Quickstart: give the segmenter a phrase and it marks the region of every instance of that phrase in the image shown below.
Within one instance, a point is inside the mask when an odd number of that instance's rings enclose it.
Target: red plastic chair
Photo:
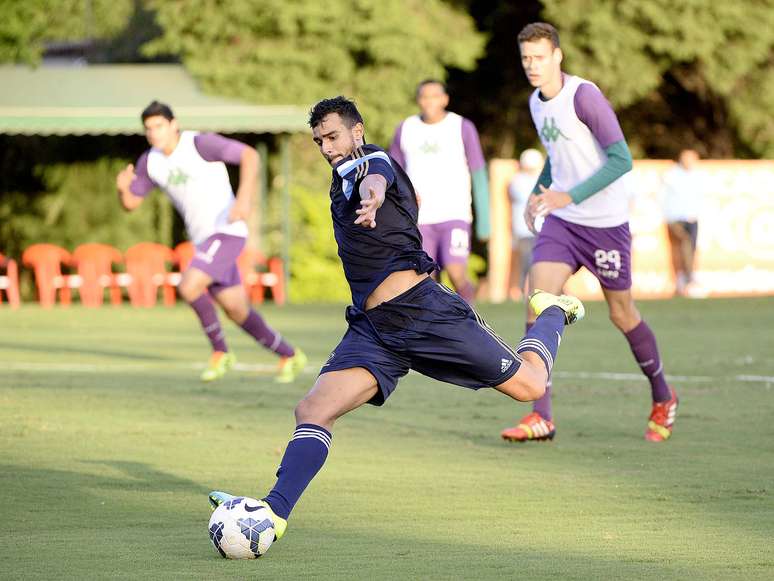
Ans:
[[[111,246],[97,243],[79,245],[72,254],[72,261],[81,279],[80,283],[79,292],[82,304],[88,307],[99,307],[103,305],[104,291],[107,287],[110,291],[111,305],[121,305],[122,296],[117,275],[113,271],[112,264],[123,264],[123,258],[119,250]]]
[[[131,246],[125,253],[127,273],[131,276],[128,288],[131,305],[139,307],[153,307],[156,303],[159,286],[163,289],[164,305],[169,306],[175,305],[175,288],[169,281],[169,271],[166,263],[175,263],[175,255],[173,250],[161,244],[146,242]]]
[[[266,259],[260,251],[245,247],[238,259],[238,266],[242,280],[251,303],[262,303],[265,297],[265,289],[270,287],[273,300],[279,305],[284,305],[286,298],[284,282],[284,264],[282,260],[276,257]]]
[[[56,291],[59,290],[59,298],[62,306],[69,306],[71,301],[71,288],[79,286],[77,279],[62,273],[61,266],[70,264],[71,256],[64,248],[51,244],[34,244],[26,249],[21,257],[24,265],[34,270],[39,302],[43,308],[52,308],[56,301]]]
[[[15,260],[7,258],[0,254],[0,269],[5,269],[5,275],[0,275],[0,304],[2,304],[2,299],[3,291],[5,292],[9,305],[13,308],[18,308],[20,305],[20,298],[18,276],[18,267]]]

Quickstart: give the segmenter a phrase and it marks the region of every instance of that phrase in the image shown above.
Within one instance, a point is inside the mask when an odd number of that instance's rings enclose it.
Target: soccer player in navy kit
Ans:
[[[519,401],[531,401],[543,395],[564,328],[584,316],[583,304],[576,298],[536,291],[530,301],[538,317],[534,325],[514,350],[498,337],[461,297],[429,277],[438,266],[424,251],[417,223],[418,209],[414,189],[405,172],[380,147],[364,144],[364,123],[354,103],[342,97],[322,100],[313,107],[309,122],[315,142],[333,170],[330,194],[334,232],[345,274],[352,291],[353,304],[346,311],[348,330],[322,369],[314,386],[295,409],[297,427],[281,461],[275,486],[261,502],[271,510],[277,539],[284,534],[288,516],[308,484],[324,464],[331,442],[333,425],[338,418],[366,403],[382,405],[397,385],[398,380],[412,369],[435,379],[473,389],[491,387]],[[211,492],[210,501],[214,507],[232,497],[224,492]]]

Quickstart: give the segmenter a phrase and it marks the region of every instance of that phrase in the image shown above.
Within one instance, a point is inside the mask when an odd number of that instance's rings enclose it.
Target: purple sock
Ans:
[[[325,428],[312,424],[299,424],[296,429],[286,449],[277,472],[278,479],[273,488],[264,499],[279,517],[287,519],[302,494],[308,485],[325,463],[331,443],[332,436]]]
[[[199,319],[203,329],[209,340],[212,346],[213,351],[227,352],[228,350],[225,339],[215,308],[211,299],[207,293],[203,293],[190,304]]]
[[[558,307],[550,307],[543,312],[534,323],[527,323],[525,336],[516,348],[517,352],[530,351],[537,353],[541,358],[546,366],[549,377],[544,395],[533,403],[533,411],[537,412],[545,419],[552,420],[551,384],[550,377],[553,365],[559,346],[566,321],[564,312]]]
[[[653,401],[657,402],[668,401],[671,397],[671,393],[664,376],[662,363],[659,355],[655,336],[643,319],[635,328],[624,334],[630,345],[631,350],[642,371],[650,381]]]
[[[533,402],[533,411],[538,413],[542,418],[550,421],[553,419],[552,412],[552,396],[551,391],[552,383],[550,379],[547,383],[545,392],[543,396]]]
[[[265,347],[275,352],[282,357],[292,357],[295,353],[294,349],[286,342],[285,342],[280,334],[268,326],[262,317],[252,308],[247,318],[241,325],[243,329]]]

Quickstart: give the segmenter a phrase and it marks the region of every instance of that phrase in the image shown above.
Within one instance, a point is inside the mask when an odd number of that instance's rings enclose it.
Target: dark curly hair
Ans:
[[[328,115],[332,113],[337,113],[342,119],[345,125],[350,128],[359,123],[364,123],[362,117],[353,101],[342,96],[322,100],[315,104],[310,111],[309,118],[309,125],[312,129],[319,124]]]

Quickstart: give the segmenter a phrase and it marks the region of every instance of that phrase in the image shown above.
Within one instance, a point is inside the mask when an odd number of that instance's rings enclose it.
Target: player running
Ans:
[[[291,510],[326,460],[331,442],[333,425],[339,417],[367,403],[381,406],[397,386],[398,380],[412,369],[432,378],[476,390],[489,386],[519,401],[531,401],[543,395],[565,326],[583,317],[585,311],[579,299],[536,291],[530,300],[538,319],[514,350],[498,337],[460,296],[436,282],[429,276],[438,266],[423,250],[417,223],[418,208],[412,184],[400,166],[377,146],[364,144],[364,124],[354,103],[342,97],[320,101],[312,109],[309,122],[315,142],[333,169],[330,193],[334,233],[354,303],[346,311],[348,330],[322,369],[314,386],[294,410],[297,426],[282,458],[275,486],[261,502],[272,511],[277,538],[283,536]],[[232,496],[213,491],[209,500],[215,507]]]
[[[480,240],[488,240],[490,233],[488,176],[477,130],[471,121],[447,110],[449,99],[445,86],[440,80],[428,79],[419,84],[416,91],[416,99],[421,112],[404,120],[397,128],[388,153],[406,171],[421,201],[418,219],[424,249],[447,273],[456,291],[471,304],[474,297],[474,288],[467,275],[472,220],[471,200],[476,208],[476,237]]]
[[[293,348],[252,309],[242,284],[236,261],[245,245],[248,232],[246,223],[255,187],[259,162],[257,152],[243,143],[215,134],[202,134],[192,131],[180,132],[171,108],[154,100],[143,112],[141,116],[150,149],[141,155],[135,166],[129,165],[119,173],[116,180],[121,204],[128,212],[136,209],[153,189],[158,187],[168,195],[183,218],[190,238],[196,246],[196,254],[183,276],[178,288],[179,295],[193,308],[212,347],[213,354],[200,378],[204,381],[213,381],[223,376],[236,362],[234,354],[229,351],[212,298],[222,307],[229,318],[239,325],[259,343],[281,357],[277,382],[284,383],[292,382],[305,365],[307,358],[301,350]],[[240,166],[239,188],[235,199],[230,183],[225,163]]]
[[[622,176],[632,168],[632,158],[617,118],[609,103],[595,85],[581,78],[562,73],[561,66],[563,56],[556,29],[550,24],[534,23],[526,26],[518,36],[522,65],[531,85],[536,88],[530,98],[530,108],[534,123],[548,156],[525,212],[526,223],[535,231],[535,218],[545,216],[545,221],[536,239],[528,286],[559,293],[571,275],[583,265],[598,277],[608,305],[610,319],[626,338],[637,361],[650,383],[653,403],[645,435],[646,440],[658,442],[668,439],[672,432],[678,401],[675,390],[667,385],[654,334],[641,317],[633,301],[631,290],[631,238],[628,222],[629,195]],[[522,419],[518,426],[502,431],[502,438],[515,441],[552,439],[555,433],[551,403],[550,382],[544,395],[535,402],[533,412]],[[534,324],[536,314],[528,308],[527,329]]]

